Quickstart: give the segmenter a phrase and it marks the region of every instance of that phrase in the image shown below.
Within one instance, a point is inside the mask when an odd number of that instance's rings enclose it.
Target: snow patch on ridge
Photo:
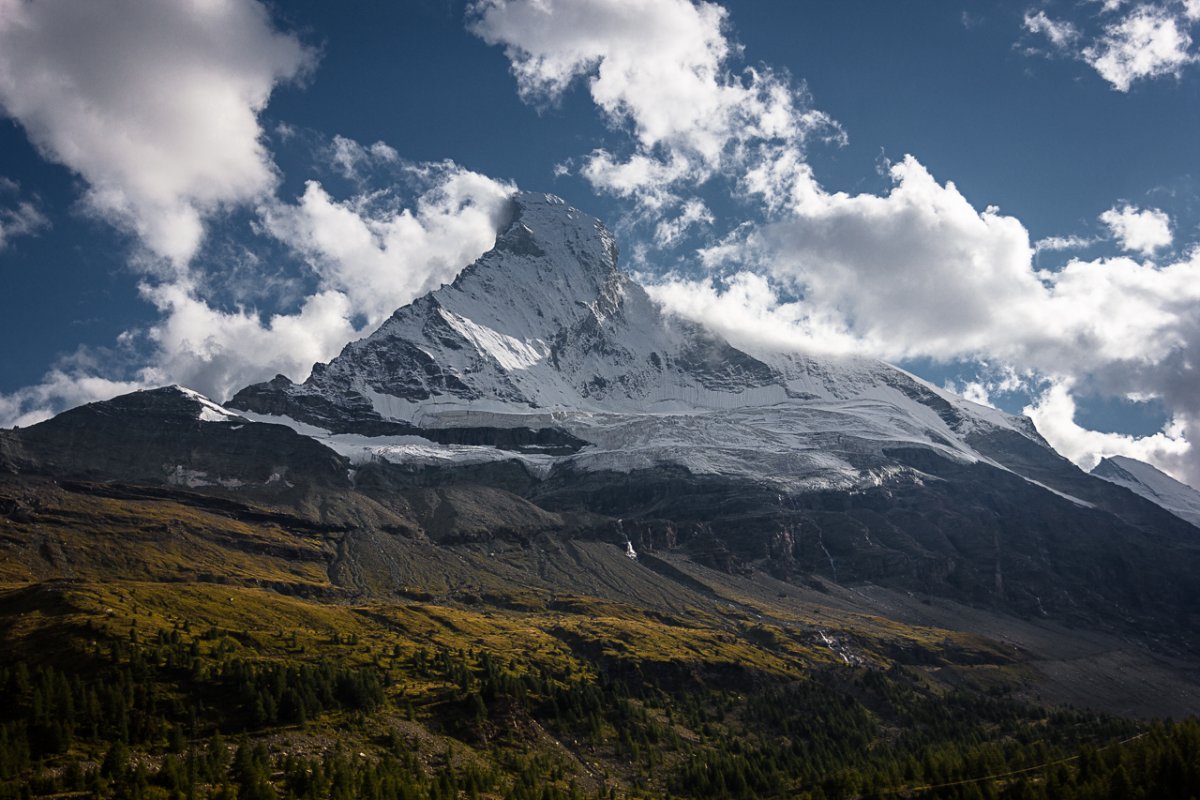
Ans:
[[[475,323],[468,319],[443,308],[438,308],[439,314],[455,331],[474,344],[479,351],[493,357],[505,370],[515,370],[528,369],[543,360],[549,353],[549,349],[541,339],[535,339],[532,344]]]
[[[232,412],[198,392],[192,389],[176,384],[173,388],[200,404],[198,419],[204,422],[226,422],[241,419],[240,413]]]
[[[285,425],[300,434],[310,437],[350,460],[356,466],[380,460],[396,464],[423,466],[459,466],[506,461],[520,461],[534,474],[544,478],[557,460],[554,456],[503,450],[487,445],[452,445],[438,443],[417,435],[383,436],[370,437],[357,434],[340,434],[295,420],[289,417],[246,412],[246,418],[256,422]]]

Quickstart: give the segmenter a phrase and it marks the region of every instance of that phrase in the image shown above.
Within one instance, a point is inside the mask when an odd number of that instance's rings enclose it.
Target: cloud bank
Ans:
[[[1200,419],[1200,378],[1188,357],[1200,343],[1200,250],[1165,266],[1121,257],[1070,261],[1058,271],[1037,270],[1027,229],[1017,220],[990,207],[978,212],[952,183],[940,184],[916,159],[909,157],[891,167],[892,189],[886,195],[826,193],[803,168],[792,178],[788,210],[764,225],[745,226],[701,256],[716,273],[702,278],[672,276],[651,287],[652,294],[673,312],[703,322],[748,349],[787,348],[832,354],[867,353],[892,361],[917,358],[999,364],[1037,378],[1050,388],[1029,410],[1049,440],[1086,467],[1105,454],[1121,453],[1147,459],[1191,481],[1200,482],[1200,461],[1186,437]],[[1145,439],[1086,432],[1074,424],[1074,392],[1162,399],[1173,415],[1170,431]],[[1150,253],[1166,243],[1158,213],[1125,208],[1103,215],[1125,248]]]
[[[677,185],[702,183],[721,170],[738,170],[780,148],[797,149],[814,134],[839,140],[845,135],[829,116],[811,108],[803,87],[793,86],[789,78],[760,67],[733,72],[730,63],[740,50],[726,35],[727,11],[716,3],[675,0],[477,0],[468,8],[469,29],[490,44],[503,46],[522,97],[532,103],[555,103],[576,80],[585,79],[591,98],[612,128],[629,131],[632,147],[625,155],[598,148],[585,158],[581,173],[596,189],[639,200],[653,210],[676,204]]]
[[[204,219],[224,207],[253,201],[273,191],[277,173],[263,141],[258,116],[277,84],[295,79],[313,64],[314,54],[293,36],[275,30],[265,7],[255,0],[38,0],[0,0],[0,107],[20,123],[43,156],[80,174],[87,183],[86,206],[96,215],[136,235],[150,252],[180,270],[193,258],[204,236]]]

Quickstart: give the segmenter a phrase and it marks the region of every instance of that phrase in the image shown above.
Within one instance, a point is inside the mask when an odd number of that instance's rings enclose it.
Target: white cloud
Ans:
[[[414,208],[396,208],[369,194],[343,201],[334,200],[318,182],[310,181],[297,205],[276,203],[262,209],[267,230],[305,258],[325,287],[346,295],[355,314],[364,316],[370,326],[378,324],[400,306],[454,278],[461,269],[491,247],[514,187],[447,163],[419,168],[425,181],[436,185],[419,199]]]
[[[1068,236],[1056,236],[1046,237],[1035,242],[1035,250],[1039,252],[1046,251],[1077,250],[1091,246],[1094,241],[1085,237],[1070,235]]]
[[[252,310],[221,311],[212,307],[187,284],[175,283],[143,287],[143,293],[159,310],[163,318],[147,331],[157,351],[153,361],[141,374],[142,381],[154,385],[180,383],[222,401],[244,386],[283,373],[295,378],[305,378],[314,362],[330,360],[346,343],[362,333],[352,325],[352,304],[342,292],[324,291],[308,297],[296,313],[273,315],[265,321]]]
[[[123,334],[122,342],[147,341],[153,352],[132,377],[120,381],[98,376],[95,363],[66,364],[48,374],[41,383],[0,397],[0,425],[29,424],[64,408],[142,387],[180,383],[221,401],[243,386],[283,373],[295,380],[304,380],[314,362],[330,360],[349,341],[370,332],[388,314],[455,275],[493,245],[497,228],[507,210],[511,187],[448,163],[409,168],[424,189],[407,208],[395,201],[385,209],[371,205],[372,194],[341,201],[332,198],[319,184],[311,184],[297,205],[274,203],[263,213],[270,232],[308,258],[320,281],[316,291],[302,300],[296,312],[264,315],[251,308],[221,309],[206,296],[203,284],[188,277],[142,286],[142,295],[160,311],[160,319],[146,331]]]
[[[701,255],[711,264],[737,274],[736,286],[745,286],[751,274],[770,284],[770,293],[801,298],[802,303],[756,303],[756,313],[771,315],[799,346],[840,351],[852,346],[885,358],[991,359],[1056,373],[1077,364],[1092,369],[1114,360],[1159,359],[1182,342],[1193,317],[1188,304],[1200,298],[1200,255],[1163,267],[1122,258],[1070,262],[1058,273],[1035,269],[1027,231],[1019,221],[990,207],[978,212],[951,183],[939,184],[917,160],[908,157],[890,167],[894,185],[887,195],[826,193],[804,169],[792,181],[789,210],[767,224],[748,227]],[[705,297],[718,298],[725,290],[711,279],[687,281],[668,281],[676,298],[686,284]],[[748,296],[763,297],[765,283]]]
[[[1179,78],[1183,67],[1195,61],[1196,57],[1190,51],[1192,40],[1187,30],[1188,16],[1183,17],[1164,7],[1144,5],[1135,8],[1124,18],[1107,26],[1103,35],[1095,44],[1083,49],[1081,57],[1118,91],[1127,92],[1134,81],[1169,75]]]
[[[1055,48],[1062,49],[1067,47],[1076,42],[1080,36],[1079,32],[1071,22],[1063,20],[1053,20],[1046,15],[1045,11],[1040,10],[1036,13],[1026,13],[1024,19],[1023,26],[1026,30],[1036,34],[1043,34]]]
[[[1158,265],[1129,258],[1074,259],[1057,272],[1037,270],[1025,226],[991,207],[978,212],[951,183],[939,184],[919,162],[909,156],[891,167],[893,187],[886,195],[829,193],[816,184],[804,164],[789,179],[780,179],[790,198],[782,213],[766,224],[745,227],[701,255],[721,274],[697,280],[672,275],[651,287],[652,294],[671,311],[705,323],[747,349],[780,349],[867,354],[891,360],[929,358],[941,361],[981,361],[1006,367],[1009,376],[1032,375],[1112,396],[1136,393],[1161,400],[1176,419],[1200,419],[1200,376],[1188,356],[1200,343],[1200,251],[1172,264]],[[1166,461],[1166,450],[1148,449],[1142,455],[1169,471],[1200,480],[1200,454],[1190,455],[1187,464]],[[1083,443],[1109,441],[1075,436],[1067,425],[1055,427],[1072,456],[1082,460]],[[989,391],[1010,391],[1028,381],[1007,384],[1003,376],[980,386]]]
[[[975,377],[958,382],[951,380],[945,383],[944,388],[969,400],[990,407],[998,407],[994,399],[995,394],[1005,394],[1020,393],[1027,396],[1032,394],[1038,382],[1033,374],[1019,372],[1010,365],[976,361]]]
[[[93,375],[72,374],[60,369],[49,371],[40,384],[23,388],[11,394],[0,394],[0,427],[26,427],[45,420],[61,409],[112,398],[118,395],[146,387],[141,381],[117,381]]]
[[[910,157],[890,167],[895,186],[888,195],[828,193],[813,181],[806,164],[786,183],[789,212],[748,234],[741,257],[745,263],[806,300],[804,306],[822,314],[812,329],[832,336],[810,342],[820,349],[846,350],[846,334],[880,356],[899,358],[920,354],[946,355],[986,350],[999,326],[1033,324],[1026,310],[1042,289],[1030,266],[1032,252],[1025,229],[1015,220],[990,210],[978,213],[951,184],[939,185],[922,165]],[[1002,322],[995,317],[998,306],[1010,317]],[[837,314],[840,324],[829,324],[827,314]]]
[[[1101,0],[1106,21],[1094,36],[1085,36],[1075,24],[1065,20],[1053,20],[1043,11],[1025,13],[1023,28],[1031,33],[1045,36],[1056,52],[1081,60],[1089,65],[1117,91],[1128,92],[1135,82],[1167,76],[1180,78],[1185,67],[1196,62],[1198,57],[1192,50],[1191,28],[1200,18],[1200,0],[1158,3],[1139,3],[1126,10],[1123,0]]]
[[[692,227],[713,224],[715,218],[703,201],[697,198],[693,198],[685,203],[680,211],[674,218],[661,220],[656,228],[655,239],[660,246],[668,246],[674,243]]]
[[[532,102],[555,102],[576,79],[586,78],[591,98],[614,127],[631,130],[635,151],[626,158],[600,148],[587,158],[581,173],[596,186],[623,196],[639,196],[656,209],[674,200],[669,187],[684,181],[702,182],[721,169],[744,164],[763,143],[784,142],[798,148],[814,132],[840,139],[842,133],[829,117],[808,107],[807,97],[784,77],[764,70],[748,69],[739,74],[729,72],[728,62],[740,51],[726,36],[727,11],[714,3],[685,0],[478,0],[469,7],[470,29],[490,44],[503,45],[523,98]]]
[[[36,234],[50,226],[49,220],[45,216],[31,201],[19,200],[13,206],[6,208],[0,208],[0,250],[4,249],[7,244],[14,238]]]
[[[990,397],[989,387],[985,383],[978,381],[969,381],[959,386],[950,386],[944,387],[949,391],[955,392],[965,399],[985,406],[994,407]]]
[[[227,206],[255,200],[274,189],[277,174],[263,143],[258,117],[276,85],[295,78],[311,64],[314,55],[295,38],[275,31],[266,8],[255,0],[38,0],[0,0],[0,103],[6,113],[19,121],[44,157],[68,166],[88,181],[86,204],[94,213],[137,235],[149,251],[181,268],[193,257],[204,235],[204,218]]]
[[[1114,207],[1102,213],[1099,218],[1108,228],[1124,250],[1140,252],[1147,256],[1152,255],[1157,249],[1169,246],[1173,239],[1168,214],[1158,209],[1139,209],[1127,204],[1119,207]]]
[[[835,355],[862,352],[862,345],[838,312],[820,305],[782,299],[780,288],[762,275],[750,270],[743,270],[724,278],[705,280],[695,280],[673,275],[645,284],[649,295],[671,312],[702,323],[746,351],[812,351]]]
[[[400,160],[398,152],[381,140],[367,146],[347,137],[335,134],[330,149],[330,158],[333,164],[344,177],[351,180],[362,180],[361,170],[371,168],[380,164],[394,164]]]
[[[1185,482],[1200,483],[1200,471],[1197,467],[1185,425],[1180,420],[1173,420],[1164,431],[1141,437],[1085,429],[1075,421],[1077,406],[1069,381],[1059,381],[1052,384],[1035,402],[1024,409],[1024,413],[1032,419],[1040,432],[1058,451],[1088,471],[1106,456],[1123,455],[1152,464]]]

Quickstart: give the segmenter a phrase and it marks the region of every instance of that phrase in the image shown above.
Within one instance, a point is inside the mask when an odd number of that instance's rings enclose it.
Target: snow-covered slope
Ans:
[[[1175,515],[1195,525],[1200,527],[1200,492],[1174,479],[1147,463],[1124,456],[1113,456],[1102,459],[1090,474],[1120,485],[1153,502]]]
[[[553,196],[525,193],[514,197],[512,219],[491,250],[449,284],[400,309],[371,336],[351,344],[329,364],[318,364],[303,385],[280,378],[242,390],[226,405],[251,418],[289,424],[358,461],[375,458],[422,464],[521,458],[538,472],[566,464],[576,469],[626,471],[673,463],[697,473],[743,475],[803,488],[850,488],[891,476],[884,449],[915,446],[936,450],[959,461],[984,458],[965,439],[978,431],[1008,430],[1045,445],[1028,422],[951,395],[889,365],[863,358],[821,359],[795,354],[748,354],[697,325],[665,314],[617,264],[617,246],[604,225]],[[501,435],[498,431],[565,432],[576,447],[550,437]]]

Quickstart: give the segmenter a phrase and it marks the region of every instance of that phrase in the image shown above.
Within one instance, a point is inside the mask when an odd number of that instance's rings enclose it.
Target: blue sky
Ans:
[[[1200,415],[1192,349],[1200,346],[1200,89],[1200,0],[1041,2],[692,2],[688,0],[418,0],[396,4],[196,0],[192,2],[0,0],[0,344],[0,424],[28,424],[62,408],[145,385],[180,381],[221,399],[240,386],[284,371],[297,380],[403,303],[448,279],[488,247],[504,196],[515,188],[550,191],[605,219],[618,234],[626,264],[674,311],[704,321],[743,346],[873,354],[1008,411],[1028,412],[1054,446],[1085,467],[1112,452],[1143,458],[1194,484],[1200,481],[1200,452],[1189,441]]]

